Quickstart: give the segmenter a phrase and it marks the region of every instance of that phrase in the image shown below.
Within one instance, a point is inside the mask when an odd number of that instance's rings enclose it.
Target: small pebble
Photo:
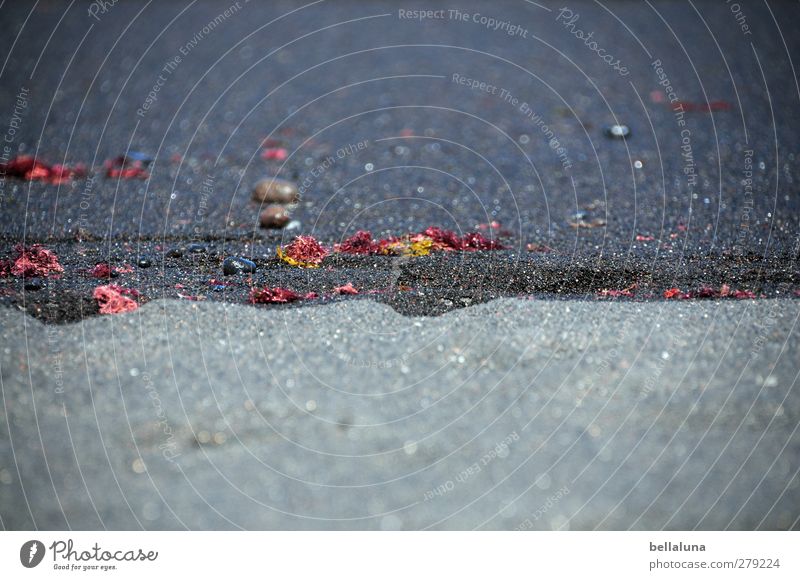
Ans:
[[[37,291],[43,288],[44,285],[42,279],[38,278],[30,278],[25,280],[24,285],[24,289],[28,291]]]
[[[183,256],[183,251],[179,248],[172,248],[166,252],[166,257],[173,258],[179,258]]]
[[[234,275],[240,273],[254,273],[256,270],[256,264],[253,262],[244,258],[236,257],[228,257],[223,262],[223,275]]]
[[[269,205],[260,215],[260,223],[261,227],[266,228],[280,229],[286,226],[290,220],[288,213],[285,207],[276,205]]]
[[[630,130],[628,126],[624,125],[612,125],[605,128],[604,131],[605,135],[611,138],[624,139],[630,136]]]
[[[299,192],[295,184],[286,180],[275,178],[266,178],[258,182],[255,187],[252,194],[252,199],[256,201],[262,202],[286,204],[293,203],[299,200]]]
[[[138,259],[137,263],[138,267],[143,268],[149,268],[152,264],[151,260],[148,258],[142,257]]]
[[[130,151],[125,154],[125,160],[129,162],[139,162],[145,164],[149,164],[153,161],[153,157],[151,155],[138,151]]]
[[[205,253],[209,250],[206,245],[201,243],[192,243],[187,246],[187,253]]]

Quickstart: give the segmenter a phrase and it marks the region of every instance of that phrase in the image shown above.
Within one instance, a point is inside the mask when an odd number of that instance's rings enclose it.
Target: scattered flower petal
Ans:
[[[113,272],[109,264],[105,263],[99,263],[89,270],[88,269],[88,274],[93,277],[98,278],[109,278],[113,276]]]
[[[373,240],[371,233],[366,231],[360,231],[341,243],[334,246],[334,251],[342,253],[367,255],[372,254],[381,254],[405,256],[424,256],[436,251],[460,251],[499,250],[505,247],[497,241],[489,239],[477,232],[469,233],[460,238],[455,232],[436,227],[430,227],[422,232],[398,237],[390,237],[378,240]]]
[[[410,243],[407,247],[407,253],[410,255],[415,257],[429,255],[433,247],[433,240],[426,236],[417,235],[411,238]]]
[[[344,295],[354,295],[360,293],[357,289],[352,286],[352,283],[348,282],[347,284],[334,288],[333,292],[337,294]]]
[[[131,179],[149,179],[149,174],[145,167],[151,162],[142,160],[130,155],[126,157],[125,155],[121,155],[105,162],[106,176],[110,178]]]
[[[279,246],[277,249],[278,258],[293,266],[308,268],[316,268],[328,254],[327,250],[319,244],[317,240],[311,236],[297,236],[294,241],[283,247]]]
[[[249,301],[254,304],[283,303],[287,303],[296,301],[303,298],[291,290],[283,288],[270,288],[266,287],[261,289],[253,288],[250,293]]]
[[[101,314],[113,314],[132,311],[137,309],[139,304],[135,301],[124,294],[131,292],[116,285],[103,285],[95,288],[93,292],[93,298],[97,301]]]
[[[21,245],[16,246],[17,256],[11,269],[12,276],[37,277],[47,277],[52,274],[59,274],[63,272],[63,268],[59,263],[56,255],[51,251],[38,244],[35,244],[28,247]]]
[[[461,241],[462,245],[462,250],[468,251],[489,250],[499,250],[504,248],[498,241],[488,239],[479,233],[468,233],[463,236]]]
[[[718,292],[714,289],[708,286],[704,286],[697,290],[696,292],[692,293],[692,297],[697,298],[714,298],[718,296]]]
[[[500,222],[496,221],[493,221],[489,223],[482,223],[477,225],[476,228],[480,231],[495,230],[499,230],[501,226]]]
[[[370,232],[361,230],[355,233],[353,236],[334,246],[335,251],[347,254],[366,255],[378,254],[381,250],[380,244],[374,241]]]
[[[732,296],[736,299],[753,299],[757,298],[756,294],[749,290],[737,290],[732,293]]]
[[[29,181],[45,181],[57,185],[75,178],[85,177],[88,173],[85,164],[77,164],[73,167],[60,164],[51,165],[37,160],[32,156],[22,155],[14,158],[4,165],[0,165],[0,172],[8,176]]]
[[[633,291],[639,286],[636,282],[630,286],[626,288],[621,290],[611,289],[604,289],[598,292],[598,297],[633,297],[634,295]]]
[[[462,240],[452,231],[443,229],[436,227],[429,227],[423,232],[425,236],[431,239],[436,249],[447,251],[461,250],[463,246]]]
[[[268,160],[285,161],[288,157],[288,152],[285,148],[276,147],[272,148],[267,148],[262,151],[261,156],[263,159]]]

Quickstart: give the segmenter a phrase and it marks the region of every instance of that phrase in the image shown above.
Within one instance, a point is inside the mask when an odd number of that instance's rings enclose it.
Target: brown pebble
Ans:
[[[289,222],[290,220],[287,209],[282,206],[272,205],[264,209],[260,215],[260,226],[266,228],[273,228],[277,229],[285,227]]]
[[[293,203],[299,200],[299,193],[296,185],[292,182],[286,180],[275,178],[266,178],[258,182],[255,187],[252,194],[252,200],[262,202],[288,204]]]

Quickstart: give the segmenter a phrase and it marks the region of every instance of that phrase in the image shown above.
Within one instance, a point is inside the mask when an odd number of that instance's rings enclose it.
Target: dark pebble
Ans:
[[[183,252],[181,249],[177,248],[172,248],[166,252],[166,257],[173,258],[179,258],[183,256]]]
[[[223,275],[234,275],[240,273],[254,273],[256,270],[256,264],[253,262],[244,258],[234,257],[228,257],[223,262]]]
[[[205,244],[197,243],[192,243],[187,246],[187,253],[205,253],[209,250]]]
[[[43,281],[39,278],[31,278],[25,280],[24,285],[24,289],[28,291],[38,291],[44,287]]]
[[[139,162],[145,164],[149,164],[153,161],[153,157],[150,155],[142,152],[136,151],[130,151],[125,154],[125,160],[132,162]]]
[[[148,258],[141,257],[137,262],[138,267],[143,268],[149,268],[152,264],[151,260]]]

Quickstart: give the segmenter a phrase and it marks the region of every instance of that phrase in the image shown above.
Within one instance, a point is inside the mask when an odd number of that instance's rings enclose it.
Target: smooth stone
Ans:
[[[129,151],[124,156],[127,161],[138,162],[145,164],[150,164],[154,160],[152,156],[148,154],[138,151]]]
[[[138,267],[143,268],[147,268],[151,266],[152,264],[151,260],[148,258],[141,257],[137,262]]]
[[[262,211],[259,218],[261,227],[266,228],[280,229],[286,226],[290,220],[288,212],[284,206],[272,205]]]
[[[186,249],[188,253],[205,253],[209,250],[205,244],[197,243],[193,243],[188,245]]]
[[[297,187],[293,182],[277,178],[266,178],[257,182],[252,193],[252,199],[260,202],[288,204],[298,201],[300,196]]]
[[[173,258],[181,258],[183,255],[183,251],[179,248],[172,248],[166,252],[166,257]]]
[[[254,273],[257,267],[255,263],[244,258],[236,257],[228,257],[223,262],[223,275],[234,275],[240,273]]]
[[[611,138],[623,139],[629,137],[631,132],[629,127],[625,125],[612,125],[605,128],[604,131],[605,135]]]
[[[44,283],[42,279],[38,278],[31,278],[25,280],[24,285],[24,289],[28,291],[38,291],[44,287]]]

